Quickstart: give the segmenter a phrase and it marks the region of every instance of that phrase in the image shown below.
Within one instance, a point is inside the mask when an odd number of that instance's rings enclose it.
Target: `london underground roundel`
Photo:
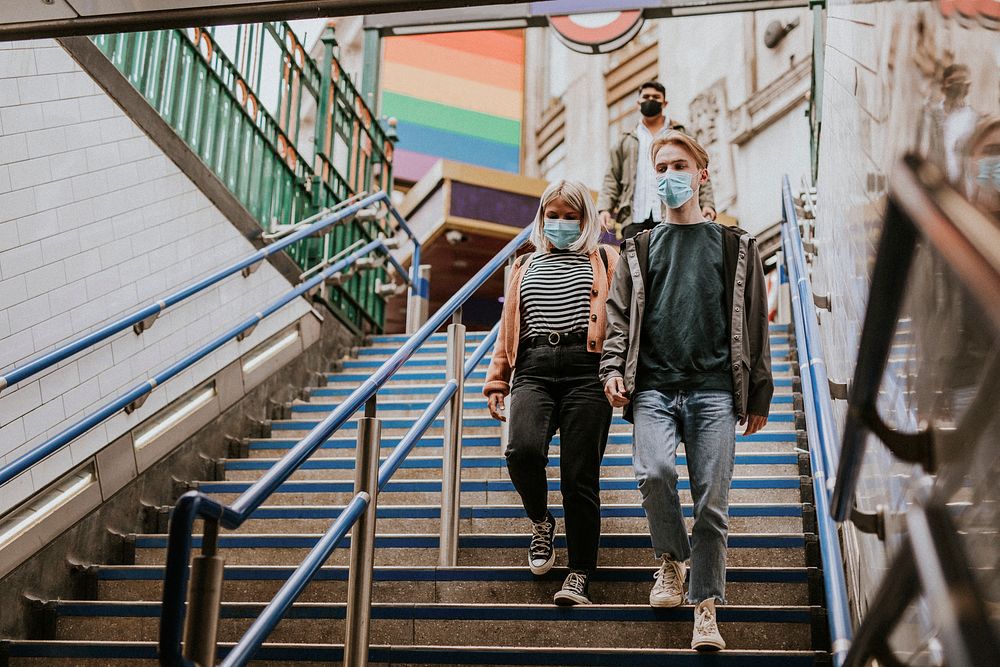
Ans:
[[[642,12],[638,9],[629,11],[606,12],[549,17],[549,24],[555,30],[558,37],[566,46],[575,51],[587,54],[609,53],[625,45],[638,33],[643,24]]]

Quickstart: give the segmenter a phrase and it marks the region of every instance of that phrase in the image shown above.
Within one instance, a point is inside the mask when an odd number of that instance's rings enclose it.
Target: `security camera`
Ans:
[[[468,240],[468,238],[465,234],[460,231],[456,230],[449,230],[445,232],[445,238],[447,242],[451,245],[457,245]]]

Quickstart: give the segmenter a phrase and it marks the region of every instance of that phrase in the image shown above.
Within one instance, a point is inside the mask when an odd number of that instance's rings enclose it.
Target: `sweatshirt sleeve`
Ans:
[[[617,259],[616,266],[609,290],[609,297],[606,305],[607,313],[607,326],[599,372],[602,384],[614,377],[624,377],[628,346],[628,338],[632,285],[632,281],[627,260]]]

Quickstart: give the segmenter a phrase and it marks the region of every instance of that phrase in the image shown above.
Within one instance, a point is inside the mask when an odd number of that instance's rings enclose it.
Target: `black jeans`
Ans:
[[[535,521],[543,520],[548,508],[548,487],[546,473],[549,444],[557,429],[560,433],[560,474],[570,568],[589,571],[596,567],[601,525],[600,506],[600,466],[606,447],[612,412],[598,376],[599,355],[585,351],[584,342],[573,345],[522,347],[518,353],[509,403],[510,435],[506,458],[511,479],[521,498],[528,517]]]
[[[624,241],[633,237],[643,231],[652,229],[660,223],[649,216],[647,219],[639,223],[631,223],[622,227],[622,241],[621,246],[624,247]]]

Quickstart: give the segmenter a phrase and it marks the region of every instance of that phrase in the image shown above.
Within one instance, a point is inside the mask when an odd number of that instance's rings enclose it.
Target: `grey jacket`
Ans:
[[[743,230],[733,227],[723,227],[723,260],[726,304],[730,313],[729,334],[734,404],[741,420],[748,414],[767,416],[774,388],[770,357],[767,298],[764,272],[755,239]],[[633,392],[636,385],[641,330],[645,309],[650,232],[644,231],[626,242],[611,284],[607,306],[607,330],[599,372],[603,384],[613,377],[623,377],[626,391]],[[631,422],[631,403],[625,408],[625,417]]]
[[[634,196],[635,178],[639,157],[639,141],[635,130],[623,133],[610,152],[610,163],[604,179],[597,203],[597,209],[615,212],[615,217],[621,227],[632,223],[632,204]],[[699,193],[699,205],[703,208],[709,207],[716,210],[711,180],[701,186]],[[689,134],[684,126],[669,120],[666,128]],[[651,156],[644,156],[647,160],[651,162]]]

